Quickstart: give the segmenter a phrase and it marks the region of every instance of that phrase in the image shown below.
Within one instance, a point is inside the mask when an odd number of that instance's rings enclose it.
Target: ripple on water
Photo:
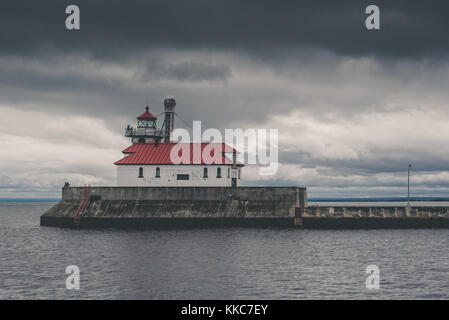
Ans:
[[[0,299],[114,299],[369,299],[397,299],[406,298],[429,299],[449,299],[449,254],[447,248],[449,241],[449,230],[342,230],[222,229],[173,231],[91,230],[75,230],[39,227],[39,217],[53,203],[0,203]],[[81,269],[81,288],[78,292],[65,289],[65,267],[73,264]],[[381,290],[370,291],[365,288],[366,268],[370,263],[380,266]]]

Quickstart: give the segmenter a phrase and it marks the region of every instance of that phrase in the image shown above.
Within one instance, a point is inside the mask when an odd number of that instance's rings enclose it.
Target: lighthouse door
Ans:
[[[237,179],[236,178],[232,178],[232,182],[231,180],[232,184],[232,187],[236,187],[237,185]]]

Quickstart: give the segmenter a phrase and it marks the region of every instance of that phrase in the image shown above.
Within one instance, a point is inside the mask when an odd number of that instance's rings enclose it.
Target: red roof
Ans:
[[[210,164],[232,164],[232,160],[227,158],[223,153],[238,153],[238,151],[224,143],[179,143],[172,142],[168,143],[140,143],[134,144],[122,151],[123,153],[128,155],[114,164],[119,165],[152,164],[199,164],[203,165]],[[177,148],[173,151],[174,159],[170,158],[173,148]],[[241,163],[237,165],[243,166]]]
[[[154,115],[149,112],[149,108],[150,107],[146,106],[146,111],[136,118],[140,120],[141,119],[157,119]]]

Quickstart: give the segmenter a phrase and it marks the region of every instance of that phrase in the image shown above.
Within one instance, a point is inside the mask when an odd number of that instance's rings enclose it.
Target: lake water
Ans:
[[[16,203],[2,202],[0,206],[0,299],[263,299],[402,299],[406,298],[429,299],[449,299],[449,230],[342,230],[338,231],[269,229],[221,229],[170,231],[80,230],[39,227],[39,217],[54,203]],[[369,290],[365,288],[366,268],[370,263],[380,267],[380,290]],[[80,269],[80,290],[67,290],[65,284],[67,265],[77,265]]]

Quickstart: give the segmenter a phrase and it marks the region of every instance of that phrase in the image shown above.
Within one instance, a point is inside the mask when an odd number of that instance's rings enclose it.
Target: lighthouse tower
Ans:
[[[130,137],[133,144],[140,143],[148,143],[157,142],[161,139],[157,134],[156,126],[156,122],[157,118],[149,112],[149,106],[146,106],[146,111],[137,117],[137,127],[135,128],[129,125],[125,128],[125,136]]]

